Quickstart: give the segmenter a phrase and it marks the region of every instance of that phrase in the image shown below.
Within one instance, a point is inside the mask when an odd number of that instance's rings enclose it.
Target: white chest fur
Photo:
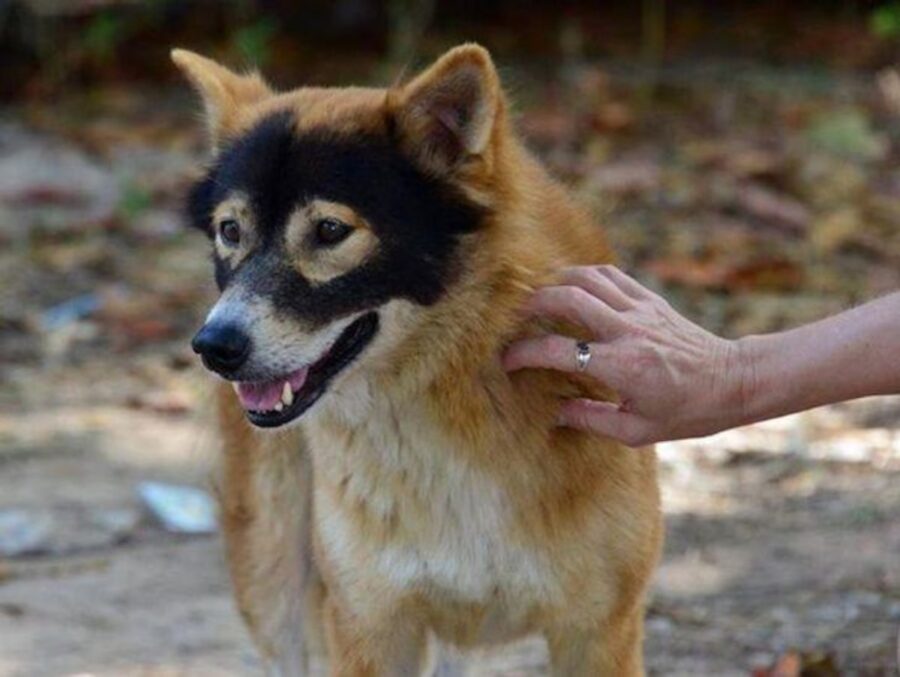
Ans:
[[[501,485],[467,460],[467,455],[429,418],[425,407],[415,401],[398,404],[381,392],[374,398],[365,383],[332,397],[326,416],[340,416],[342,433],[313,421],[309,431],[318,476],[342,489],[341,499],[317,490],[317,523],[322,546],[341,579],[351,588],[358,587],[361,595],[371,594],[374,580],[380,595],[431,594],[457,602],[490,605],[496,600],[513,616],[526,614],[534,605],[549,601],[555,596],[547,559],[515,539],[514,517]],[[364,509],[369,518],[388,526],[381,534],[367,533],[352,510]]]

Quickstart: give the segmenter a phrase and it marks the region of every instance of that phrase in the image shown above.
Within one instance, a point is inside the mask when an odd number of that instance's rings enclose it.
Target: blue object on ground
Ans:
[[[52,526],[46,516],[20,509],[9,509],[0,511],[0,557],[12,557],[45,551]]]
[[[159,521],[166,530],[176,533],[195,534],[207,534],[214,533],[216,529],[216,512],[214,502],[207,492],[193,487],[154,482],[141,482],[138,487],[138,493],[144,504]]]
[[[98,311],[102,305],[102,301],[99,295],[95,293],[88,293],[70,299],[45,310],[40,316],[41,327],[46,331],[53,331],[61,328],[71,323],[84,318]]]

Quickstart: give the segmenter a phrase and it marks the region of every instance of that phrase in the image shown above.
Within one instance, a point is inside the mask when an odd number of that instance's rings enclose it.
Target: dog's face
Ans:
[[[333,381],[350,369],[364,369],[372,344],[399,343],[414,324],[415,311],[438,303],[459,275],[461,242],[480,231],[487,208],[467,196],[460,177],[488,159],[500,100],[496,74],[485,51],[471,45],[453,50],[405,87],[394,90],[306,89],[274,95],[257,76],[239,76],[199,56],[177,50],[172,56],[203,95],[215,151],[212,166],[189,194],[190,219],[213,241],[215,276],[221,295],[192,344],[207,367],[233,382],[250,421],[260,427],[279,427],[296,419],[326,394]]]

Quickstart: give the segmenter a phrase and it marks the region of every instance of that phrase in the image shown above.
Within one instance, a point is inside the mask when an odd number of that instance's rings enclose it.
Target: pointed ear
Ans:
[[[488,52],[476,44],[466,44],[450,50],[435,63],[405,86],[391,91],[388,96],[388,107],[403,147],[418,159],[425,168],[439,174],[446,174],[470,157],[482,155],[486,152],[501,108],[502,98],[498,75]]]
[[[185,75],[200,95],[204,104],[209,132],[213,148],[217,147],[223,139],[233,133],[242,108],[259,101],[273,93],[257,72],[240,75],[207,58],[183,49],[173,49],[171,53],[172,60]]]

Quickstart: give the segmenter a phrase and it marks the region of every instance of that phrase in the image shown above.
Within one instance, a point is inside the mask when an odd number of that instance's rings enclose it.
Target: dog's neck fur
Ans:
[[[495,219],[462,246],[467,268],[459,284],[423,316],[401,347],[349,374],[307,422],[315,471],[316,512],[320,542],[337,567],[343,561],[368,561],[385,580],[401,589],[424,585],[444,590],[459,604],[469,605],[467,616],[484,620],[469,625],[464,636],[449,628],[438,632],[464,644],[516,635],[528,629],[528,612],[539,599],[555,599],[557,595],[545,556],[526,545],[521,533],[537,524],[527,516],[535,504],[549,506],[550,514],[566,515],[567,525],[550,518],[545,526],[552,534],[578,526],[589,500],[571,498],[578,479],[596,475],[587,455],[559,455],[552,452],[555,434],[555,420],[559,397],[586,394],[568,375],[532,370],[510,376],[503,371],[500,360],[502,349],[512,338],[534,329],[520,311],[529,293],[574,255],[560,251],[553,234],[567,228],[583,229],[585,247],[580,256],[597,260],[600,239],[584,215],[571,208],[562,213],[546,213],[545,204],[566,202],[547,199],[560,189],[532,162],[519,157],[516,183],[510,183]],[[493,629],[488,627],[494,604],[502,604],[505,621]]]
[[[534,322],[525,319],[521,309],[530,292],[551,279],[557,266],[583,257],[587,262],[608,259],[606,247],[587,215],[572,206],[563,213],[547,213],[546,204],[570,204],[556,198],[562,189],[535,162],[511,134],[495,146],[492,160],[497,182],[507,186],[501,195],[496,195],[484,231],[463,241],[461,259],[468,269],[460,276],[465,287],[452,289],[425,317],[396,351],[381,361],[386,368],[353,375],[332,396],[310,424],[331,437],[365,434],[368,428],[377,438],[390,429],[401,436],[403,421],[414,420],[420,428],[426,421],[435,436],[447,439],[453,452],[464,455],[477,464],[508,462],[501,451],[535,447],[510,443],[522,429],[535,430],[534,421],[542,421],[544,434],[549,436],[554,424],[556,400],[578,388],[568,376],[546,372],[521,374],[514,385],[499,363],[502,350],[515,336],[534,331]],[[585,246],[577,255],[561,250],[553,235],[564,229],[581,230]],[[396,420],[386,429],[378,416],[392,416]],[[420,415],[413,417],[404,414],[413,409]],[[384,406],[375,406],[374,399],[383,400]]]

